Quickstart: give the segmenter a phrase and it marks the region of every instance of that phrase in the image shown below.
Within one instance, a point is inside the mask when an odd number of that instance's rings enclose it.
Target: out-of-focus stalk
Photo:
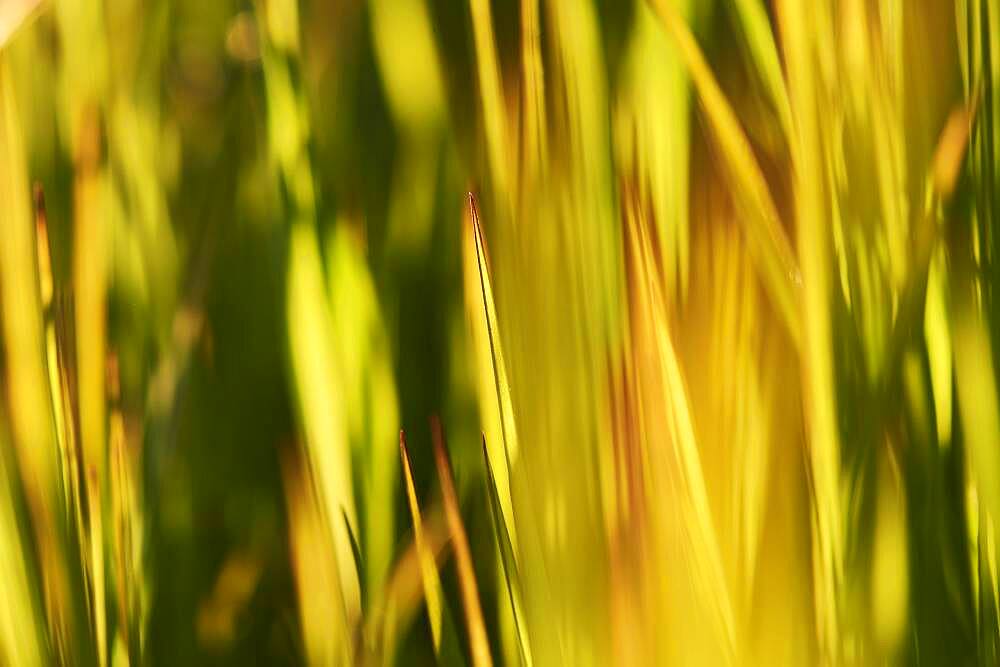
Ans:
[[[64,522],[60,465],[53,423],[52,405],[48,391],[41,303],[42,287],[39,276],[38,251],[29,204],[30,198],[17,107],[5,53],[0,51],[0,144],[4,151],[0,158],[0,186],[3,190],[9,216],[0,250],[0,281],[3,291],[3,317],[14,441],[41,562],[46,612],[54,653],[64,659],[73,651],[71,599],[65,564]]]
[[[819,134],[820,101],[816,88],[813,20],[802,4],[790,1],[777,6],[788,70],[789,88],[797,134],[792,140],[797,161],[794,165],[796,216],[798,222],[798,246],[803,273],[804,292],[801,321],[803,325],[803,384],[809,442],[810,468],[812,472],[813,500],[815,603],[820,644],[825,661],[837,662],[840,658],[839,633],[839,587],[843,577],[843,528],[840,495],[840,449],[836,421],[836,400],[833,378],[829,293],[830,272],[828,226],[822,223],[825,218],[822,160],[824,153]]]
[[[317,228],[316,191],[308,150],[310,135],[304,92],[296,83],[300,81],[300,36],[298,6],[296,0],[269,0],[257,4],[258,25],[262,39],[262,61],[268,105],[268,143],[284,193],[286,212],[291,221],[287,290],[287,315],[291,373],[301,428],[303,470],[286,490],[291,502],[298,506],[292,529],[292,543],[300,562],[296,572],[304,639],[310,660],[343,664],[354,661],[356,629],[361,625],[361,589],[352,544],[359,527],[353,485],[347,395],[329,295],[326,288]],[[319,586],[336,611],[332,628],[328,618],[317,617],[317,608],[306,600]]]
[[[3,230],[0,234],[0,281],[5,359],[5,386],[11,388],[8,394],[17,457],[32,515],[50,523],[55,519],[58,482],[54,447],[44,446],[50,438],[44,383],[41,324],[36,273],[28,188],[16,103],[5,51],[0,46],[0,200],[5,201]],[[32,581],[26,564],[30,550],[21,536],[13,490],[17,487],[15,477],[7,470],[11,444],[5,434],[6,424],[0,424],[0,573],[5,591],[0,607],[0,660],[11,665],[40,666],[48,660],[43,621],[35,600]]]

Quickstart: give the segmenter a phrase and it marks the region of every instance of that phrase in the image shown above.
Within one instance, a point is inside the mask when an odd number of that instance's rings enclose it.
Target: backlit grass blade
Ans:
[[[433,29],[425,0],[405,0],[401,2],[390,2],[386,0],[372,0],[369,5],[372,16],[372,34],[382,80],[396,123],[406,132],[413,134],[430,131],[442,121],[444,94],[437,49],[433,39]],[[420,90],[413,90],[413,81],[421,81]]]
[[[105,381],[108,329],[108,294],[113,268],[110,250],[114,237],[112,231],[119,215],[116,185],[109,164],[105,98],[110,91],[105,7],[103,2],[65,0],[54,4],[56,18],[62,30],[65,57],[64,90],[68,108],[65,120],[70,133],[69,150],[73,166],[73,235],[72,280],[76,392],[79,420],[78,437],[80,460],[81,496],[86,500],[85,525],[79,528],[85,535],[85,567],[90,596],[91,627],[99,665],[108,665],[108,634],[105,529],[108,525],[103,502],[107,488],[108,418]]]
[[[689,299],[677,325],[678,351],[688,389],[689,402],[718,533],[720,548],[733,596],[736,618],[759,617],[755,601],[760,557],[762,533],[768,521],[773,448],[797,445],[786,433],[795,431],[780,404],[794,405],[798,398],[787,392],[787,368],[793,368],[795,357],[771,351],[788,346],[781,325],[768,310],[741,228],[728,222],[732,206],[719,191],[723,184],[697,184],[706,191],[695,196],[714,203],[696,209],[696,231],[692,244],[692,284]]]
[[[22,136],[7,55],[0,50],[0,198],[4,203],[4,222],[0,246],[0,286],[3,290],[2,296],[5,357],[5,374],[14,438],[26,493],[38,510],[48,515],[47,520],[55,520],[54,501],[58,487],[58,464],[55,445],[51,437],[50,399],[46,385],[44,342],[37,250]],[[45,521],[47,517],[35,516],[36,520]]]
[[[339,561],[344,551],[334,548],[322,505],[317,497],[307,469],[298,462],[294,456],[287,456],[281,461],[289,518],[290,559],[295,577],[299,617],[307,662],[312,665],[345,665],[353,662],[352,637],[340,582]]]
[[[433,231],[435,195],[441,161],[440,149],[446,106],[444,77],[427,0],[372,0],[368,3],[371,19],[371,30],[379,72],[400,141],[394,161],[386,224],[388,228],[387,251],[418,255],[426,251]],[[394,461],[397,452],[391,451]]]
[[[389,339],[381,314],[379,301],[366,258],[349,220],[340,219],[337,230],[328,236],[325,256],[326,280],[330,303],[331,332],[342,399],[348,408],[343,415],[350,442],[351,460],[359,472],[358,505],[363,518],[359,542],[365,565],[365,600],[369,601],[381,591],[388,573],[393,553],[392,543],[396,523],[393,500],[398,480],[398,457],[394,436],[398,432],[399,412]]]
[[[953,404],[953,351],[947,307],[947,298],[948,286],[945,259],[943,253],[936,253],[932,260],[927,278],[926,300],[924,307],[924,333],[927,349],[931,384],[935,408],[934,412],[936,422],[938,443],[943,446],[950,445],[951,439]]]
[[[765,4],[762,0],[730,0],[730,5],[737,16],[746,45],[757,73],[776,112],[787,140],[791,140],[793,131],[790,105],[781,64]]]
[[[401,430],[399,442],[407,498],[413,524],[415,549],[418,558],[426,605],[431,628],[435,652],[440,656],[441,644],[442,600],[441,584],[434,555],[426,541],[420,510],[416,495],[404,433]]]
[[[691,139],[690,110],[690,85],[685,66],[652,9],[643,2],[637,5],[632,37],[623,63],[619,96],[614,108],[615,140],[620,177],[627,183],[633,182],[642,203],[648,202],[655,225],[665,284],[665,294],[671,303],[685,300],[689,279],[690,249],[689,200],[690,178],[689,168]]]
[[[539,11],[539,0],[521,0],[521,26],[522,104],[521,114],[522,130],[520,161],[520,186],[522,194],[531,189],[547,164],[548,154],[548,144],[546,124],[545,87],[541,48],[541,29]]]
[[[40,632],[45,625],[36,604],[32,580],[27,566],[29,554],[20,531],[13,491],[16,479],[9,475],[6,464],[9,443],[4,432],[0,429],[0,575],[4,583],[4,596],[0,608],[0,662],[10,665],[23,665],[27,667],[38,667],[49,662],[48,652],[45,646],[45,639]]]
[[[67,365],[65,357],[67,341],[59,341],[59,325],[63,314],[55,300],[55,292],[52,271],[52,257],[50,248],[47,215],[43,193],[40,186],[36,186],[35,195],[36,244],[37,248],[42,311],[45,315],[45,341],[49,386],[52,405],[56,439],[61,458],[62,483],[66,510],[69,515],[76,514],[79,525],[83,525],[80,515],[79,488],[75,452],[75,441],[73,413],[69,397],[69,389],[66,375]]]
[[[873,551],[871,602],[876,647],[885,661],[894,658],[902,647],[908,619],[909,589],[910,585],[906,501],[899,468],[890,443],[886,443],[878,463],[878,497],[875,515],[875,533]]]
[[[511,612],[515,626],[522,664],[529,667],[534,664],[524,616],[522,584],[521,577],[507,530],[502,518],[502,511],[484,435],[483,437],[483,453],[487,474],[487,485],[494,531],[500,556],[500,561],[510,603]]]
[[[450,539],[446,522],[440,501],[428,506],[421,516],[423,547],[418,550],[415,538],[406,543],[389,576],[381,596],[367,614],[365,634],[374,641],[382,664],[395,664],[397,644],[403,637],[410,626],[417,608],[423,603],[426,607],[423,579],[422,552],[430,555],[435,576],[440,584],[439,569],[451,553],[447,547]],[[439,587],[441,616],[440,633],[440,646],[437,657],[440,664],[462,667],[468,663],[459,646],[459,638],[450,608],[443,596],[443,591]]]
[[[490,464],[495,476],[502,517],[511,540],[516,558],[518,553],[517,539],[511,494],[510,467],[517,458],[518,441],[506,365],[499,334],[489,263],[476,200],[470,192],[467,196],[462,232],[463,272],[466,310],[472,335],[474,367],[478,381],[478,392],[480,416],[485,434]]]
[[[639,444],[650,466],[648,487],[644,491],[653,495],[646,501],[652,509],[653,530],[661,531],[660,548],[673,549],[670,525],[675,522],[685,543],[678,548],[686,555],[692,578],[690,584],[698,594],[695,598],[711,621],[718,655],[728,663],[736,656],[736,628],[731,596],[725,575],[683,377],[670,335],[661,289],[656,277],[650,239],[634,214],[626,213],[626,250],[632,317],[631,324],[639,395],[647,397],[636,410],[643,420]],[[672,488],[677,507],[672,510],[657,509],[656,488]]]
[[[833,373],[830,295],[830,242],[824,196],[823,151],[820,134],[821,99],[818,94],[816,55],[813,50],[814,25],[806,7],[794,0],[783,0],[777,7],[786,64],[789,75],[789,90],[797,131],[793,141],[796,215],[799,253],[803,268],[802,340],[803,400],[806,415],[813,500],[812,517],[813,526],[815,602],[821,654],[828,660],[838,661],[840,653],[839,587],[843,577],[843,531],[840,482],[840,444],[836,421],[837,405]]]
[[[995,364],[985,323],[972,309],[969,304],[956,304],[957,311],[952,332],[955,354],[955,368],[959,412],[980,495],[991,522],[996,522],[1000,516],[1000,453],[994,445],[1000,441],[1000,403],[995,378]]]
[[[52,652],[61,659],[67,658],[72,645],[74,620],[71,614],[71,597],[66,568],[66,554],[61,521],[62,491],[58,444],[54,438],[52,405],[45,365],[45,343],[41,304],[42,290],[39,273],[35,222],[30,211],[30,194],[22,132],[7,50],[0,50],[0,201],[5,202],[4,224],[0,234],[0,283],[7,397],[11,412],[12,436],[41,566],[45,607]]]
[[[340,516],[345,513],[352,527],[358,524],[353,492],[351,460],[340,373],[332,344],[334,331],[323,281],[323,272],[315,230],[306,224],[299,222],[293,225],[289,261],[288,298],[289,339],[293,381],[297,394],[306,455],[330,534],[340,574],[339,588],[343,596],[348,624],[354,623],[360,612],[360,587],[354,563],[348,530]]]
[[[490,174],[498,201],[505,205],[510,204],[509,175],[515,169],[508,152],[510,146],[507,136],[507,118],[489,0],[469,0],[476,56],[478,83]]]
[[[738,208],[739,217],[745,222],[748,242],[769,293],[792,338],[797,341],[799,337],[799,290],[802,280],[797,261],[781,222],[769,189],[747,139],[732,108],[727,101],[692,34],[670,0],[651,0],[687,67],[698,94],[707,121],[720,151]]]
[[[134,443],[128,443],[123,416],[117,407],[112,413],[109,425],[109,482],[112,559],[111,567],[113,588],[116,594],[116,636],[121,640],[125,653],[134,664],[141,664],[146,630],[145,624],[148,602],[143,564],[144,519],[139,494],[141,487],[137,478],[140,463]]]
[[[106,209],[109,186],[106,176],[90,164],[78,169],[75,222],[77,247],[74,255],[75,313],[76,348],[83,486],[88,508],[87,517],[90,575],[93,597],[92,601],[96,641],[102,667],[107,664],[106,648],[107,644],[106,595],[103,505],[103,491],[106,485],[107,457],[105,387],[106,301]]]
[[[478,667],[489,667],[493,664],[485,627],[471,554],[467,537],[461,515],[458,498],[454,485],[441,422],[436,417],[431,420],[435,462],[442,493],[446,519],[451,537],[452,549],[455,556],[473,666]]]

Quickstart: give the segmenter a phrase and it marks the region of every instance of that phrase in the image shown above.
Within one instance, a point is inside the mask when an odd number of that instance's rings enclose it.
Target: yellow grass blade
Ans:
[[[970,459],[976,474],[978,492],[987,511],[989,522],[996,522],[1000,516],[1000,455],[995,444],[1000,441],[1000,398],[995,381],[995,363],[990,344],[990,338],[986,323],[969,303],[958,307],[952,332],[955,355],[955,369],[959,411]]]
[[[418,607],[422,602],[426,605],[424,590],[421,552],[425,551],[431,556],[436,575],[437,569],[450,554],[446,547],[450,538],[440,502],[428,507],[421,517],[423,548],[418,550],[415,540],[408,541],[396,561],[380,597],[366,616],[365,635],[373,640],[381,654],[381,664],[394,664],[394,656],[397,643],[408,627]],[[442,599],[441,610],[441,647],[438,659],[445,665],[453,658],[460,664],[465,664],[458,647],[456,630],[447,604]]]
[[[361,470],[358,503],[364,518],[360,546],[365,562],[366,601],[381,591],[391,563],[396,520],[393,501],[398,479],[398,455],[395,443],[399,422],[399,414],[389,337],[382,320],[377,292],[361,244],[353,234],[348,220],[340,219],[337,231],[328,236],[325,257],[332,329],[330,333],[336,360],[341,399],[345,405],[344,418],[354,466]]]
[[[891,660],[900,649],[907,627],[909,592],[909,568],[905,492],[898,465],[893,454],[892,444],[887,441],[879,457],[877,501],[873,552],[871,597],[873,626],[877,647],[886,661]]]
[[[422,0],[405,0],[401,1],[373,0],[369,3],[371,13],[372,35],[382,80],[395,121],[403,129],[409,132],[425,131],[440,123],[444,107],[444,90],[432,25],[426,2]],[[419,88],[412,85],[414,81],[421,81]]]
[[[939,445],[946,446],[951,442],[951,435],[953,407],[952,403],[953,349],[949,326],[946,295],[948,288],[948,281],[944,253],[939,251],[932,258],[927,279],[926,301],[924,311],[924,334],[926,342],[937,429],[937,438]]]
[[[309,465],[335,553],[348,624],[354,623],[360,613],[360,589],[348,527],[342,518],[346,515],[352,533],[356,534],[357,519],[353,491],[350,452],[340,373],[333,344],[334,338],[316,233],[313,227],[301,221],[293,224],[290,250],[288,288],[288,318],[291,365]]]
[[[435,652],[440,656],[441,642],[442,603],[441,585],[434,555],[426,541],[414,484],[404,433],[400,430],[399,445],[404,475],[406,492],[414,530],[414,542],[418,559],[426,604],[432,632]]]
[[[77,376],[84,492],[88,502],[87,518],[93,613],[99,661],[102,667],[107,664],[107,634],[103,517],[103,490],[105,483],[107,450],[106,433],[105,377],[106,301],[105,212],[103,208],[110,186],[104,174],[95,170],[91,164],[78,169],[75,218],[77,246],[74,253],[75,329],[77,336]]]
[[[679,297],[684,302],[689,280],[689,236],[690,86],[685,66],[652,9],[644,3],[636,7],[635,27],[622,70],[623,83],[614,114],[617,155],[621,177],[627,181],[636,180],[640,203],[649,201],[652,215],[648,217],[655,221],[666,295],[671,304]]]
[[[450,464],[446,453],[444,435],[440,421],[435,416],[432,420],[432,434],[436,467],[441,487],[446,517],[455,557],[465,616],[473,665],[477,667],[490,667],[492,662],[468,540],[461,517],[458,498],[453,482]]]
[[[502,511],[484,435],[482,443],[484,460],[487,471],[487,483],[491,514],[493,521],[504,582],[506,586],[510,603],[510,610],[516,631],[521,661],[527,667],[534,665],[524,616],[522,584],[518,564],[514,557],[511,541],[502,518]]]
[[[353,651],[338,567],[339,553],[334,549],[323,509],[316,495],[309,473],[294,457],[286,456],[281,462],[288,507],[290,557],[295,577],[299,615],[307,660],[310,665],[341,665],[352,664]]]
[[[754,64],[768,96],[778,115],[781,126],[786,135],[786,139],[790,141],[793,134],[791,111],[780,60],[766,9],[763,0],[731,0],[741,26],[746,44]]]
[[[8,474],[5,461],[9,444],[4,433],[0,430],[0,575],[4,589],[3,600],[0,604],[0,662],[7,665],[23,665],[27,667],[39,667],[48,662],[43,640],[37,631],[45,626],[36,604],[27,567],[29,552],[25,549],[15,512],[15,500],[12,492],[15,487],[15,479]]]
[[[4,222],[0,247],[0,281],[6,366],[6,378],[14,438],[26,494],[34,505],[54,518],[53,500],[57,489],[58,471],[55,445],[51,437],[50,400],[46,390],[39,276],[36,261],[37,253],[22,137],[10,71],[5,53],[0,52],[0,201],[4,202]]]
[[[736,655],[736,628],[731,596],[725,574],[688,401],[687,392],[671,338],[661,290],[654,267],[653,252],[648,235],[631,209],[626,215],[626,255],[630,278],[636,363],[640,394],[653,403],[639,407],[646,421],[640,442],[651,468],[647,494],[652,494],[647,502],[655,509],[657,490],[669,485],[676,489],[677,507],[676,518],[685,542],[683,549],[693,574],[690,584],[699,594],[696,599],[704,605],[713,625],[716,647],[721,657],[729,663]],[[672,533],[666,531],[661,539],[670,542]]]
[[[469,0],[476,56],[478,81],[490,172],[498,201],[509,206],[510,196],[508,177],[514,166],[509,157],[506,122],[507,116],[497,55],[489,0]]]
[[[827,660],[839,661],[840,641],[838,601],[843,572],[843,529],[840,493],[840,445],[836,422],[837,403],[834,385],[829,294],[830,272],[830,242],[822,163],[824,154],[819,125],[820,99],[818,92],[816,56],[813,50],[814,25],[806,7],[795,0],[782,0],[777,8],[789,77],[789,90],[797,131],[792,141],[793,146],[798,247],[803,269],[804,294],[802,310],[803,342],[803,387],[814,505],[812,517],[813,527],[815,600],[821,652]]]
[[[45,366],[45,343],[41,304],[42,286],[39,276],[38,253],[34,222],[30,210],[30,196],[22,134],[7,52],[0,49],[0,201],[6,202],[5,223],[0,231],[0,283],[6,368],[7,397],[11,410],[12,432],[19,469],[33,524],[44,589],[46,614],[54,654],[64,659],[71,643],[70,595],[60,521],[61,489],[57,442],[54,436],[52,406]]]
[[[540,20],[539,13],[539,0],[521,0],[521,13],[522,99],[522,137],[520,161],[521,188],[529,190],[535,184],[547,162],[547,133],[546,128],[544,71],[542,65]]]
[[[510,467],[517,457],[518,441],[506,365],[500,340],[488,257],[475,197],[468,193],[463,228],[463,273],[466,310],[472,335],[474,362],[473,367],[477,373],[480,416],[485,434],[490,464],[495,476],[502,516],[517,559],[518,545],[511,494]]]

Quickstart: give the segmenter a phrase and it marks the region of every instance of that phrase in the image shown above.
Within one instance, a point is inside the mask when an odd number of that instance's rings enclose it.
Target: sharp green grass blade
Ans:
[[[488,258],[477,206],[471,192],[467,199],[463,229],[463,242],[464,292],[473,342],[474,367],[478,374],[479,407],[492,468],[495,472],[503,519],[517,555],[517,534],[511,494],[510,467],[518,456],[518,439],[505,360],[500,339]]]
[[[487,472],[487,482],[491,516],[493,520],[493,527],[499,549],[502,570],[518,639],[521,660],[524,665],[534,665],[524,617],[522,583],[511,543],[502,516],[502,511],[484,435],[483,440],[483,454]]]

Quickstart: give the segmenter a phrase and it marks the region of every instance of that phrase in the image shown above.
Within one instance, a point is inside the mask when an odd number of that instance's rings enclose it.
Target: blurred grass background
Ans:
[[[996,664],[1000,657],[996,519],[1000,514],[1000,418],[995,218],[1000,190],[1000,10],[992,0],[621,0],[0,0],[0,665],[361,664],[788,664]]]

